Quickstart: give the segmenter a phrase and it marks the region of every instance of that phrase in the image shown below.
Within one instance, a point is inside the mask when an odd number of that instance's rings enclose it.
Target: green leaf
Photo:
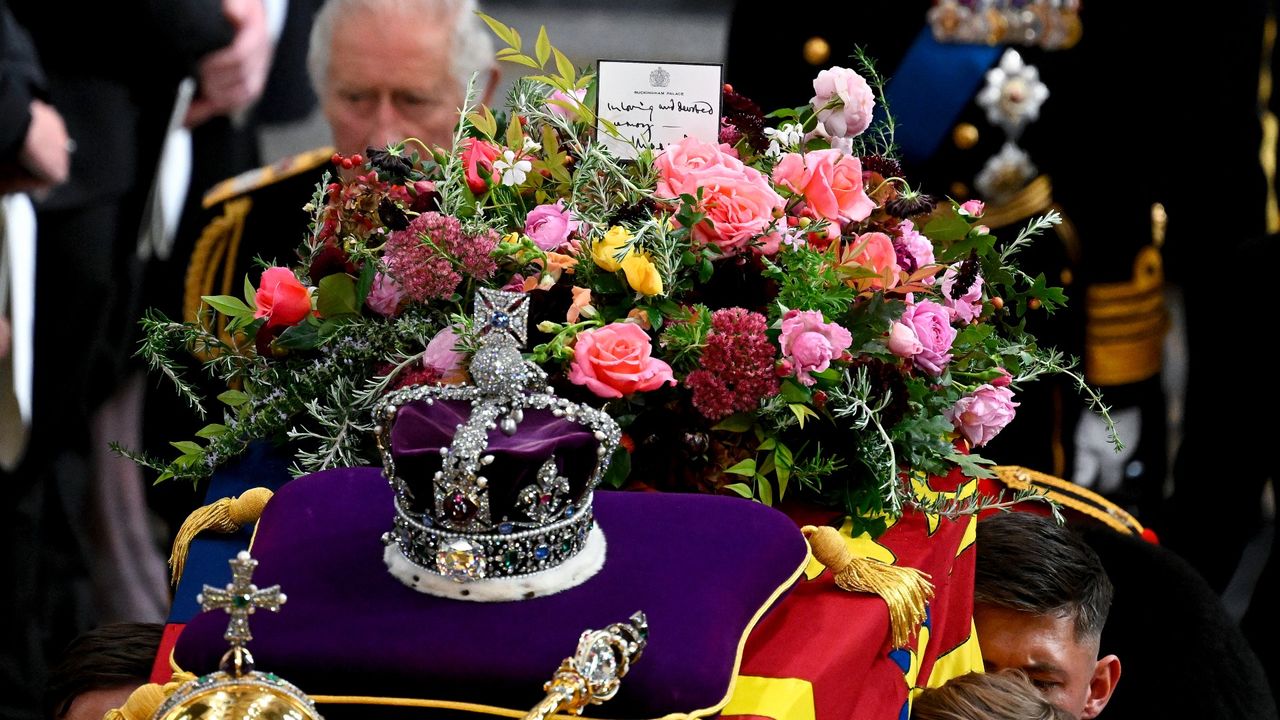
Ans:
[[[771,506],[773,505],[773,489],[771,484],[768,479],[761,475],[756,476],[758,494],[762,503]]]
[[[699,268],[698,278],[700,283],[705,283],[709,281],[714,272],[714,267],[712,261],[708,258],[704,257]]]
[[[773,473],[776,468],[774,453],[768,453],[762,462],[760,462],[757,468],[757,475],[761,475],[766,476]]]
[[[552,47],[552,51],[555,59],[558,74],[569,83],[574,83],[576,76],[576,70],[574,66],[567,57],[559,49]]]
[[[325,277],[320,280],[317,292],[317,310],[321,317],[327,318],[358,313],[360,307],[357,300],[356,279],[346,273],[336,273]]]
[[[172,446],[182,452],[184,456],[200,455],[204,452],[204,448],[192,441],[179,441],[170,443]]]
[[[733,492],[744,498],[752,498],[754,494],[753,489],[748,485],[744,483],[734,483],[723,486],[723,489]]]
[[[238,298],[227,295],[217,295],[215,296],[202,296],[202,301],[212,307],[220,313],[227,316],[232,317],[251,316],[255,311]]]
[[[752,415],[745,413],[736,413],[725,418],[712,427],[712,430],[719,430],[736,433],[741,433],[750,429],[754,421]]]
[[[535,69],[541,69],[535,60],[527,55],[523,54],[518,54],[503,58],[504,61],[522,65]]]
[[[158,485],[163,482],[167,480],[171,479],[175,476],[173,472],[169,470],[166,470],[159,475],[156,479],[153,484]]]
[[[318,330],[320,326],[304,323],[299,325],[287,328],[273,343],[277,347],[289,350],[306,350],[313,349],[319,346],[323,339]]]
[[[363,306],[371,289],[377,273],[377,268],[374,262],[367,262],[362,269],[356,285],[356,299],[358,307]]]
[[[497,36],[509,45],[518,50],[519,50],[519,37],[513,30],[504,24],[488,15],[481,12],[475,13],[484,21]]]
[[[725,473],[749,477],[756,474],[756,463],[754,459],[746,459],[724,470]]]
[[[602,480],[610,486],[616,488],[622,487],[630,473],[631,467],[630,453],[623,447],[619,446],[614,451],[610,465]]]
[[[475,128],[487,138],[492,140],[497,132],[497,122],[490,109],[486,106],[480,106],[477,110],[467,115],[467,118]]]
[[[957,452],[953,452],[946,456],[946,459],[956,464],[966,476],[973,478],[996,478],[996,474],[985,467],[994,465],[994,461],[975,454],[965,454]]]
[[[550,58],[551,52],[551,46],[545,26],[540,27],[537,39],[535,45],[535,52],[540,68],[544,67]]]
[[[206,439],[213,439],[225,434],[228,428],[223,424],[212,423],[207,425],[197,432],[195,436]]]
[[[238,407],[247,404],[250,400],[250,396],[243,392],[238,390],[228,390],[221,393],[217,396],[217,400],[231,407]]]
[[[948,211],[941,213],[927,223],[921,232],[934,242],[951,243],[958,241],[965,237],[970,229],[970,223],[953,208]]]
[[[812,398],[812,392],[807,388],[800,386],[789,380],[782,382],[779,394],[787,401],[793,403],[808,403]]]
[[[777,442],[776,438],[770,437],[760,443],[756,450],[757,452],[761,452],[773,450],[777,447]]]
[[[817,414],[806,405],[793,403],[788,406],[797,418],[801,429],[804,427],[807,418],[818,418]]]
[[[524,143],[521,124],[516,116],[509,119],[506,130],[505,137],[505,144],[518,155],[522,151]]]
[[[246,305],[256,311],[256,290],[252,284],[247,274],[244,279],[244,296]]]

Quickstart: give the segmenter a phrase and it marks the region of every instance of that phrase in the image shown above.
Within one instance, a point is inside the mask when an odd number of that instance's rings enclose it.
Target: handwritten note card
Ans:
[[[612,152],[621,157],[635,158],[637,147],[661,148],[678,141],[687,135],[712,143],[718,142],[721,108],[722,66],[712,64],[657,63],[600,60],[597,116],[613,123],[624,140],[615,139],[602,127],[598,127],[598,136]]]

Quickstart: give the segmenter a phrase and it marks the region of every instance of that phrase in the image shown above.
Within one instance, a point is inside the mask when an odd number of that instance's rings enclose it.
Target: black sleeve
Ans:
[[[23,143],[31,120],[29,107],[37,89],[44,83],[30,39],[10,13],[6,3],[0,1],[0,162],[8,162],[15,159]]]

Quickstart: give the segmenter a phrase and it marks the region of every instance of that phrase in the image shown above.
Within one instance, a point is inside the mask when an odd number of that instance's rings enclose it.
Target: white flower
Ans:
[[[794,151],[804,137],[802,126],[798,124],[786,123],[777,128],[765,128],[763,132],[771,141],[765,155],[771,157],[780,157],[783,153]]]
[[[1017,51],[1009,48],[1002,57],[999,65],[987,72],[985,88],[977,95],[977,103],[985,109],[988,121],[1004,130],[1016,139],[1026,125],[1038,119],[1041,106],[1049,96],[1049,88],[1039,79],[1038,70],[1033,66],[1027,65]]]
[[[536,142],[531,138],[526,135],[523,140],[523,149],[522,154],[527,155],[542,149],[542,145]]]
[[[531,162],[524,159],[516,160],[515,152],[508,149],[503,153],[503,158],[495,161],[493,166],[494,170],[501,173],[501,181],[504,186],[517,186],[523,184],[532,168]]]

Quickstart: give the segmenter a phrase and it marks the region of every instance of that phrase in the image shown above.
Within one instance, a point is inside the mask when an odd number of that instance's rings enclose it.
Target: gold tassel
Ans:
[[[833,572],[837,586],[847,591],[873,593],[884,599],[889,611],[893,648],[904,647],[925,618],[927,602],[933,597],[934,589],[926,574],[914,568],[891,565],[875,559],[855,556],[838,530],[831,527],[805,526],[802,530],[810,544],[814,558]]]
[[[250,523],[256,522],[273,494],[271,490],[262,487],[250,489],[236,499],[224,498],[193,511],[183,523],[174,541],[169,563],[171,568],[171,582],[175,587],[181,578],[191,543],[204,530],[213,530],[220,533],[233,533]]]
[[[163,686],[152,683],[144,684],[131,693],[124,705],[119,708],[110,710],[103,716],[103,720],[150,720],[166,699],[182,685],[196,678],[194,674],[176,671],[170,681]]]

